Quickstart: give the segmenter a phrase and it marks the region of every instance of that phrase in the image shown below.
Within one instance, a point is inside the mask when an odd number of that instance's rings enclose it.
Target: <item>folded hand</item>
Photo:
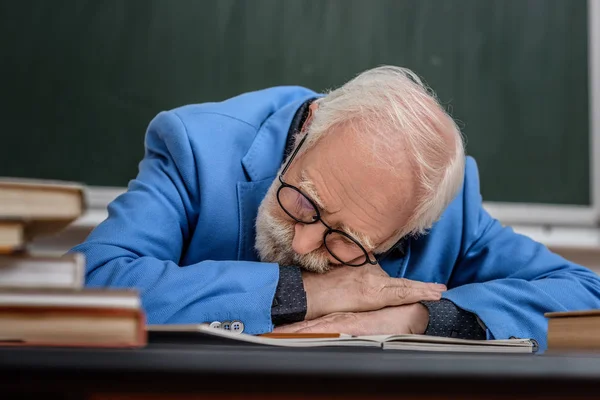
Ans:
[[[274,333],[342,333],[354,335],[403,334],[423,334],[428,326],[429,315],[425,306],[418,304],[414,304],[385,308],[377,311],[361,312],[340,312],[331,314],[312,320],[308,320],[275,328]]]
[[[324,274],[303,272],[303,282],[307,298],[307,310],[306,319],[311,320],[326,315],[339,312],[357,312],[378,310],[386,307],[410,304],[425,300],[439,300],[446,289],[446,285],[414,281],[402,278],[392,278],[378,265],[367,265],[360,267],[339,266]]]

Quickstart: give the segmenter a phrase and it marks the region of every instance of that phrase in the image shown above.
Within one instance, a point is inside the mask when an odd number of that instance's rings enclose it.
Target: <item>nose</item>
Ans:
[[[323,245],[323,236],[327,228],[321,223],[308,224],[296,223],[295,226],[295,231],[292,243],[293,250],[298,254],[302,255],[307,254],[319,248]]]

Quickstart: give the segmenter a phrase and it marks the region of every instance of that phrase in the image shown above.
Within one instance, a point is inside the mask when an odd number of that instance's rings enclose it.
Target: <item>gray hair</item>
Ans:
[[[462,137],[459,128],[438,102],[432,90],[427,87],[415,73],[408,69],[394,66],[382,66],[363,72],[342,86],[329,92],[323,97],[316,100],[318,107],[308,127],[309,134],[301,153],[312,147],[324,135],[341,126],[349,127],[356,132],[361,143],[372,155],[379,167],[397,171],[398,156],[389,149],[405,149],[417,174],[416,206],[407,223],[396,231],[392,238],[379,246],[375,251],[382,252],[388,249],[401,238],[407,235],[417,235],[425,233],[439,218],[461,188],[464,174],[465,156]]]

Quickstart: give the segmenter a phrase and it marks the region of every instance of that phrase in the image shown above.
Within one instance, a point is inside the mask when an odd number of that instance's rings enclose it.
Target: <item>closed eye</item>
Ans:
[[[306,197],[298,193],[295,206],[297,211],[310,211],[314,210],[314,206],[310,203]]]

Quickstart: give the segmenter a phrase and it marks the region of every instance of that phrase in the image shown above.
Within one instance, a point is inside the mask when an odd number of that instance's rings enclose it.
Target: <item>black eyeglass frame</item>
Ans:
[[[386,256],[389,251],[374,260],[370,260],[368,253],[362,244],[357,240],[347,233],[329,226],[321,217],[319,208],[311,198],[309,197],[298,188],[285,182],[282,177],[287,171],[305,141],[307,136],[305,135],[300,142],[292,154],[286,165],[279,176],[279,180],[281,184],[277,192],[277,201],[284,212],[295,221],[304,224],[313,224],[320,221],[327,229],[323,236],[323,243],[328,252],[338,261],[344,265],[355,267],[359,267],[368,264],[374,265],[378,264],[378,260]],[[343,261],[330,250],[327,245],[327,236],[333,233],[336,233],[342,235],[350,240],[358,246],[364,252],[365,261],[359,264],[353,264]],[[285,188],[289,188],[296,191],[306,199],[313,207],[317,215],[313,217],[313,221],[306,222],[298,219],[289,212],[283,205],[280,199],[280,191]]]

